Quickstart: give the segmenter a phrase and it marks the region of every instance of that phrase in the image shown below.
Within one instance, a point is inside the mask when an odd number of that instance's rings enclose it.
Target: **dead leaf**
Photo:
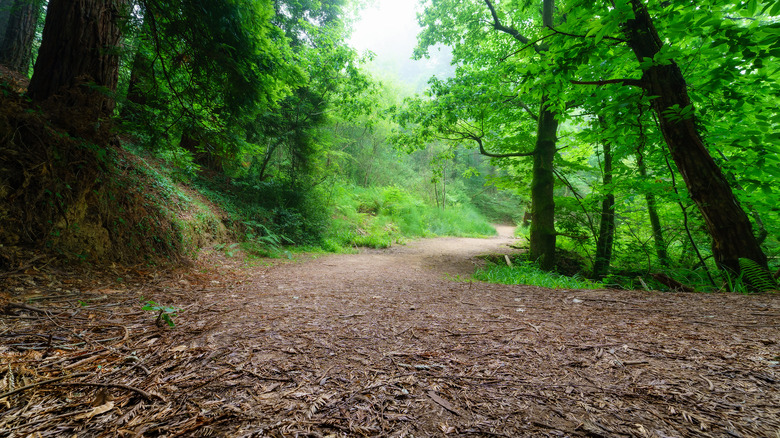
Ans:
[[[113,397],[106,388],[101,388],[96,394],[95,398],[91,404],[91,406],[96,407],[104,405],[109,402],[113,401],[114,399]]]
[[[432,400],[452,413],[457,415],[461,415],[460,414],[453,405],[441,397],[437,395],[434,391],[428,391],[428,395]]]
[[[114,401],[110,401],[94,408],[90,411],[86,413],[80,414],[74,417],[74,420],[89,419],[93,418],[95,416],[108,412],[114,408]]]
[[[455,428],[445,423],[439,423],[438,428],[445,434],[455,433]]]

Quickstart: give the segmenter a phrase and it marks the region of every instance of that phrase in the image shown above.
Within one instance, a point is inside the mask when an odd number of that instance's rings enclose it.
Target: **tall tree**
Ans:
[[[542,84],[542,89],[536,134],[536,142],[534,150],[531,189],[531,210],[532,218],[530,230],[530,259],[538,262],[541,269],[550,270],[555,266],[556,231],[555,227],[554,174],[554,158],[556,153],[557,133],[559,123],[555,100],[559,96],[551,96],[547,89],[547,84]],[[538,55],[543,55],[550,50],[549,42],[537,42],[524,35],[517,29],[502,22],[491,0],[483,0],[490,11],[493,29],[508,35],[523,45],[532,47]],[[541,19],[543,27],[553,27],[554,0],[543,0],[541,7],[542,13]]]
[[[663,63],[655,63],[644,70],[639,84],[650,95],[658,97],[651,101],[669,150],[686,183],[690,196],[701,212],[713,241],[712,248],[717,264],[731,272],[740,272],[739,258],[748,258],[767,268],[767,258],[754,235],[751,223],[734,194],[720,168],[715,162],[704,144],[693,116],[694,110],[681,69],[672,58]],[[635,17],[626,21],[625,28],[628,44],[639,62],[656,58],[662,51],[665,44],[658,34],[647,8],[641,0],[631,0],[630,5]]]
[[[606,140],[602,142],[603,152],[603,186],[607,192],[603,197],[601,210],[599,232],[596,244],[596,251],[593,270],[593,277],[599,278],[606,274],[611,263],[615,230],[615,196],[611,187],[613,178],[613,159],[612,146],[610,140]],[[603,124],[603,119],[600,117],[600,124]]]
[[[687,192],[700,211],[712,240],[712,251],[717,265],[726,271],[739,272],[739,258],[750,259],[766,267],[767,259],[754,235],[751,224],[718,164],[707,149],[691,96],[692,90],[676,60],[681,59],[688,64],[688,75],[694,76],[698,59],[705,59],[708,78],[700,81],[702,90],[718,93],[718,86],[727,86],[724,81],[760,83],[760,78],[772,83],[770,76],[737,73],[751,73],[762,66],[762,59],[756,53],[769,57],[775,44],[776,25],[771,24],[755,34],[761,45],[754,44],[751,29],[735,20],[725,20],[722,14],[737,13],[755,14],[757,2],[748,2],[747,7],[733,2],[717,2],[694,3],[664,2],[652,5],[666,34],[662,40],[653,17],[642,0],[622,0],[613,2],[609,7],[582,1],[567,3],[569,19],[564,25],[549,28],[550,33],[566,37],[566,55],[559,58],[561,68],[580,69],[573,75],[587,80],[572,80],[574,84],[609,85],[619,84],[632,87],[649,100],[662,136],[687,187]],[[713,38],[732,47],[730,51],[741,52],[739,57],[718,55],[710,46]],[[619,58],[629,69],[616,78],[614,66]],[[760,28],[762,23],[751,19],[751,28]]]
[[[11,11],[13,5],[15,1],[13,0],[0,0],[0,39],[2,39],[5,34],[7,24]]]
[[[28,90],[30,97],[37,101],[43,101],[59,92],[83,85],[90,84],[83,91],[91,96],[90,103],[101,115],[110,115],[114,108],[115,102],[111,92],[116,90],[118,79],[120,33],[120,24],[127,16],[127,0],[83,0],[79,1],[59,0],[51,0],[48,4],[42,42]]]
[[[551,93],[553,72],[544,68],[550,45],[547,41],[539,40],[537,33],[543,26],[553,26],[554,0],[543,0],[539,8],[528,8],[500,10],[492,0],[466,2],[435,2],[427,8],[421,18],[420,55],[436,43],[452,45],[454,55],[460,64],[458,70],[459,76],[472,75],[481,88],[474,97],[483,102],[487,94],[493,96],[492,106],[510,105],[522,109],[526,118],[529,113],[536,122],[534,143],[532,151],[498,153],[487,151],[484,144],[489,130],[484,130],[485,120],[496,117],[473,111],[461,119],[463,129],[456,126],[447,126],[446,118],[439,126],[446,138],[457,140],[475,140],[482,155],[497,158],[528,156],[532,161],[531,202],[532,219],[530,233],[530,258],[547,270],[553,269],[555,262],[555,249],[557,233],[555,229],[554,168],[561,102],[556,93]],[[453,97],[440,95],[446,106]],[[524,57],[523,61],[507,61],[515,56]],[[535,111],[523,102],[534,101]],[[519,127],[519,122],[506,121]],[[519,133],[513,132],[509,138],[516,137]],[[485,109],[489,113],[495,109]],[[473,101],[462,104],[471,105]]]
[[[27,75],[31,57],[31,51],[43,0],[17,0],[13,2],[4,32],[0,34],[2,41],[0,45],[0,64]]]

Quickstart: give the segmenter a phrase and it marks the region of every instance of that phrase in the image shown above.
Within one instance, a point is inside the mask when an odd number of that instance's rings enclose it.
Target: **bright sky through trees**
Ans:
[[[361,52],[369,50],[375,53],[377,57],[369,68],[382,76],[395,76],[410,87],[418,89],[426,83],[429,77],[433,75],[441,76],[451,74],[449,51],[433,52],[433,59],[418,61],[411,60],[420,28],[417,23],[416,14],[420,8],[418,0],[376,0],[360,11],[358,20],[355,24],[350,44]]]
[[[371,50],[379,56],[392,56],[396,54],[405,53],[407,58],[411,56],[415,43],[415,39],[419,29],[416,20],[416,12],[418,0],[377,0],[359,12],[359,19],[354,27],[354,32],[349,43],[359,50]]]

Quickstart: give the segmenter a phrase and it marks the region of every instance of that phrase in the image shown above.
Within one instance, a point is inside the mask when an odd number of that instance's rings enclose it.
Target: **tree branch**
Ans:
[[[517,100],[517,105],[521,107],[524,110],[536,121],[538,121],[539,116],[535,113],[533,111],[530,107],[521,100]],[[511,102],[519,97],[520,96],[514,95],[512,96],[508,96],[503,102],[503,103],[507,103]]]
[[[537,48],[537,43],[538,43],[555,34],[549,34],[539,38],[534,41],[530,42],[519,49],[512,52],[508,54],[501,58],[501,62],[505,61],[509,58],[519,53],[528,48],[533,48],[538,53],[541,49]]]
[[[500,20],[498,16],[494,6],[491,0],[484,0],[485,3],[490,11],[493,21],[492,25],[494,29],[505,33],[511,36],[522,43],[532,45],[537,52],[539,52],[539,47],[529,39],[521,34],[516,29],[503,25]]]
[[[571,81],[572,84],[579,85],[593,85],[600,86],[612,84],[618,84],[628,86],[634,86],[644,88],[644,85],[642,81],[637,79],[608,79],[610,80],[590,81]]]
[[[521,101],[518,101],[518,105],[528,113],[534,120],[538,122],[539,118],[539,116],[533,112],[531,108],[528,105]]]
[[[480,154],[493,158],[499,158],[522,157],[526,157],[534,155],[536,152],[535,150],[530,152],[522,152],[502,154],[498,154],[487,152],[484,147],[481,137],[475,136],[470,136],[470,138],[478,143],[479,147]]]
[[[595,35],[591,36],[572,34],[560,31],[552,27],[547,27],[552,31],[557,34],[571,37],[580,38],[595,38]],[[627,43],[628,41],[620,38],[608,36],[603,36],[602,39],[608,40],[612,40],[617,41],[623,43]]]

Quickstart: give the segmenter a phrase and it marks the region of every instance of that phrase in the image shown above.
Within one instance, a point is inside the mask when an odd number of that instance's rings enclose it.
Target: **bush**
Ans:
[[[457,206],[444,210],[428,205],[420,198],[397,186],[364,188],[342,186],[333,190],[333,212],[330,227],[325,240],[343,247],[362,246],[377,248],[384,248],[407,238],[426,237],[446,235],[475,237],[495,234],[495,229],[473,208],[466,206]]]

